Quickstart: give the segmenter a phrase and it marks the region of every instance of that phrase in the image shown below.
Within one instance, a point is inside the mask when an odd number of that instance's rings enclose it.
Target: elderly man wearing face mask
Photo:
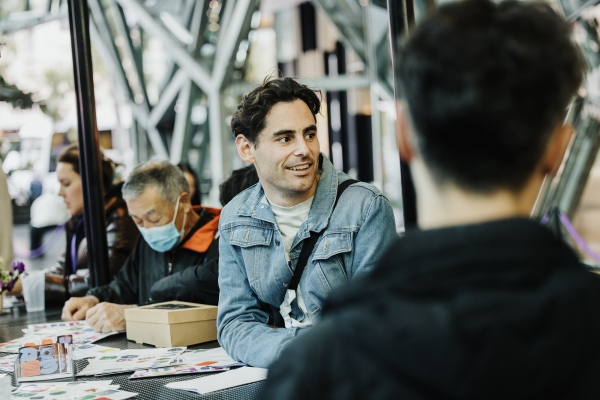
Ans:
[[[108,285],[90,289],[85,297],[73,297],[65,303],[62,314],[62,320],[80,320],[85,318],[95,330],[105,332],[125,329],[124,309],[163,300],[182,300],[216,305],[218,301],[218,240],[214,239],[218,228],[220,210],[203,207],[192,207],[190,199],[189,186],[182,172],[175,166],[166,161],[150,161],[139,165],[132,172],[122,190],[130,215],[138,227],[144,240],[140,240],[123,267]],[[187,282],[194,283],[194,290],[181,290],[179,298],[152,299],[155,294],[154,285],[163,288]]]

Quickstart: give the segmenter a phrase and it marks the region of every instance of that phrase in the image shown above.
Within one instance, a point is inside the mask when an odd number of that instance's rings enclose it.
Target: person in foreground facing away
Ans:
[[[278,361],[272,366],[261,399],[551,399],[597,398],[600,391],[600,312],[600,277],[583,268],[573,250],[540,224],[528,219],[544,177],[559,165],[572,129],[562,125],[566,110],[582,80],[582,62],[569,36],[569,25],[545,4],[506,2],[496,5],[487,0],[471,0],[442,6],[416,28],[400,52],[397,74],[406,103],[399,105],[399,139],[402,157],[410,163],[416,189],[420,230],[409,233],[390,247],[373,272],[360,282],[332,294],[320,324],[283,351]]]
[[[218,227],[220,210],[204,207],[191,208],[189,186],[180,169],[166,161],[150,161],[139,165],[134,169],[123,187],[123,195],[131,216],[138,227],[143,239],[139,241],[123,267],[108,285],[90,289],[85,297],[74,297],[65,303],[62,313],[62,320],[80,320],[85,318],[95,330],[104,332],[125,329],[124,308],[167,300],[179,300],[216,305],[218,300],[218,240],[214,240]],[[159,286],[161,290],[155,290],[155,285]],[[165,292],[172,294],[165,297]]]
[[[382,250],[397,237],[392,209],[387,199],[372,185],[357,182],[349,186],[334,206],[341,183],[350,179],[347,175],[335,169],[329,160],[320,153],[316,127],[316,116],[320,108],[320,101],[315,92],[290,78],[267,80],[243,98],[231,122],[240,158],[255,166],[260,183],[236,196],[223,210],[220,223],[219,304],[217,323],[219,342],[229,355],[252,366],[267,367],[276,359],[283,348],[303,330],[317,323],[324,302],[331,290],[372,269]],[[303,248],[311,236],[318,238],[303,267],[297,265]],[[303,273],[296,290],[288,289],[296,268],[302,268]]]

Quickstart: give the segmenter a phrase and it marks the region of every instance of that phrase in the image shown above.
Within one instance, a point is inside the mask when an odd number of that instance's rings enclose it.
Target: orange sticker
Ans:
[[[24,377],[38,376],[41,374],[40,371],[40,363],[37,359],[33,361],[29,361],[21,363],[21,375]]]
[[[195,365],[198,366],[206,366],[218,363],[215,361],[207,361],[203,362]]]

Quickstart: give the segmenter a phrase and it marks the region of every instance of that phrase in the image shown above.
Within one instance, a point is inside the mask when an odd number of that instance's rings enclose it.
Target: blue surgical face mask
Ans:
[[[166,252],[172,249],[179,241],[183,235],[187,213],[184,216],[182,227],[180,231],[177,230],[175,226],[175,222],[177,214],[179,202],[179,198],[178,198],[173,219],[171,222],[166,225],[148,228],[138,227],[141,234],[148,245],[157,252]]]

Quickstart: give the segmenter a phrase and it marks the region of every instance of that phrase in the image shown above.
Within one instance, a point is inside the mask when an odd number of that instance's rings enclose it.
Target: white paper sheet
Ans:
[[[238,369],[225,372],[201,378],[180,382],[173,382],[164,386],[173,389],[178,389],[195,392],[203,394],[260,381],[266,379],[268,370],[263,368],[243,367]]]
[[[121,350],[117,348],[113,348],[94,344],[87,343],[89,344],[74,344],[74,360],[80,360],[88,358],[100,356],[120,351]],[[0,366],[1,369],[1,363]]]
[[[12,354],[2,357],[0,357],[0,370],[7,372],[14,372],[14,365],[18,356],[17,354]]]
[[[89,364],[77,376],[102,375],[114,374],[152,368],[160,368],[170,366],[173,361],[178,358],[183,351],[185,351],[186,347],[179,347],[175,348],[136,349],[123,350],[106,354],[89,360]]]
[[[111,385],[110,381],[78,382],[40,383],[31,383],[23,384],[12,394],[13,398],[21,398],[34,396],[35,399],[53,400],[57,398],[72,399],[100,399],[121,400],[134,397],[138,394],[119,390],[119,385]]]
[[[75,321],[73,322],[62,322],[43,324],[33,324],[22,330],[26,334],[21,338],[15,339],[5,343],[0,343],[0,352],[14,353],[18,353],[18,349],[25,343],[41,344],[42,340],[46,338],[54,338],[61,335],[72,335],[74,344],[88,344],[120,332],[116,332],[100,333],[96,332],[84,321]]]
[[[205,366],[218,367],[232,367],[245,366],[245,364],[234,360],[228,355],[222,347],[211,349],[203,349],[187,351],[181,354],[179,361],[177,359],[178,365],[187,365],[201,367]]]

